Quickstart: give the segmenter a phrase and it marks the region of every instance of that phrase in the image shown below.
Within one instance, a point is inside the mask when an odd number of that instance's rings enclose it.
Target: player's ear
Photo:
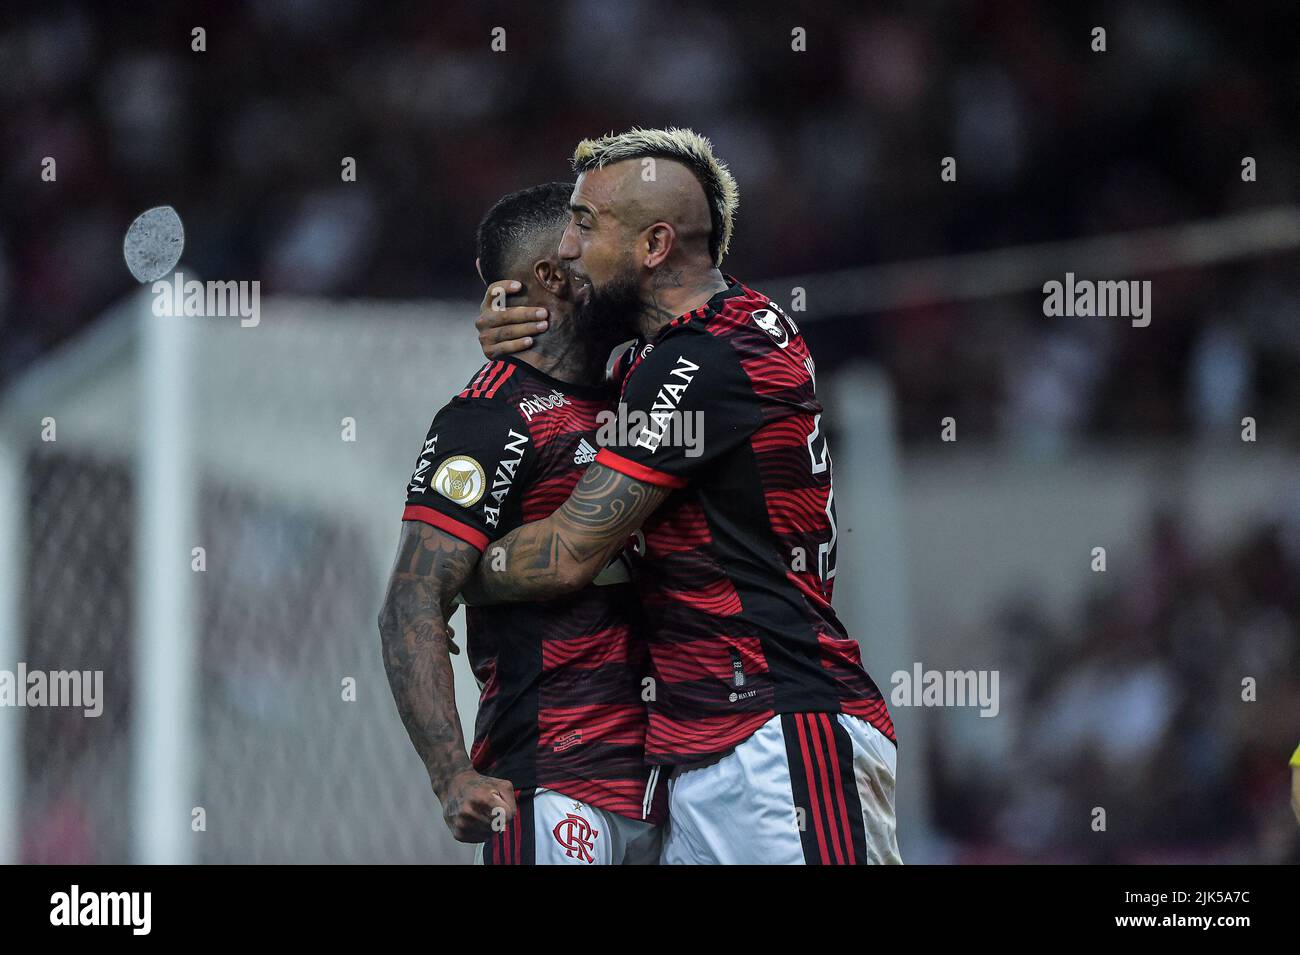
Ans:
[[[476,271],[479,275],[480,279],[487,285],[487,280],[483,275],[481,266],[481,262],[480,258],[476,257],[475,260],[475,265]]]
[[[549,259],[540,259],[534,263],[533,274],[540,287],[555,296],[561,298],[568,281],[568,272],[563,266]]]
[[[645,268],[650,269],[656,268],[664,263],[675,245],[675,230],[671,224],[661,221],[653,224],[644,231],[643,236],[645,253],[643,263]]]

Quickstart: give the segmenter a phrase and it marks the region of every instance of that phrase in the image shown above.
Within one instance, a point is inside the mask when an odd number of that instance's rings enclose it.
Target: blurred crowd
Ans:
[[[1214,2],[1117,4],[1097,11],[1014,0],[945,4],[662,3],[649,0],[370,5],[354,0],[106,4],[48,0],[9,4],[0,31],[0,381],[82,328],[132,286],[119,249],[126,226],[143,209],[171,203],[187,225],[184,267],[209,278],[261,280],[264,294],[478,298],[471,239],[478,217],[504,191],[569,174],[566,160],[579,137],[635,125],[691,125],[709,134],[739,176],[743,202],[729,267],[751,283],[812,271],[1167,225],[1294,201],[1300,181],[1296,117],[1300,115],[1300,6],[1266,2],[1249,17]],[[967,435],[1004,436],[1035,449],[1094,434],[1221,432],[1247,412],[1276,424],[1299,403],[1296,254],[1159,276],[1154,324],[1138,333],[1096,322],[1044,320],[1039,295],[884,315],[821,315],[807,326],[824,366],[861,358],[883,362],[896,376],[905,437],[932,439],[939,416],[957,415]],[[958,157],[958,183],[940,183],[939,161]],[[1243,155],[1257,158],[1258,182],[1240,181]],[[1091,51],[1093,26],[1107,27],[1107,53]],[[57,181],[41,181],[43,157],[56,158]],[[357,181],[341,181],[343,157],[356,159]],[[791,51],[794,28],[806,30],[806,52]]]
[[[1106,576],[1114,583],[1062,617],[1033,596],[1015,595],[1002,614],[967,639],[971,645],[1000,647],[1002,706],[997,719],[984,721],[970,713],[952,713],[931,752],[932,810],[939,832],[960,862],[1223,862],[1300,863],[1300,834],[1290,807],[1289,755],[1300,741],[1300,499],[1278,520],[1247,527],[1224,549],[1198,554],[1186,538],[1182,515],[1157,512],[1148,531],[1144,564],[1138,574]]]

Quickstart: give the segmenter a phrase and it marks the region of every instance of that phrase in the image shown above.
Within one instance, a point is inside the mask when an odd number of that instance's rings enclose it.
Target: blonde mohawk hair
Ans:
[[[714,266],[719,268],[731,240],[739,198],[738,186],[727,166],[714,155],[712,143],[705,137],[688,128],[646,129],[635,127],[628,131],[580,141],[574,152],[572,162],[575,172],[582,173],[625,160],[652,157],[678,161],[690,168],[702,186],[710,208],[712,224],[709,246]]]

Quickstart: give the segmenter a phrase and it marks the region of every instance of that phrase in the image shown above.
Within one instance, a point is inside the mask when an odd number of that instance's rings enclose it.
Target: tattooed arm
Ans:
[[[533,600],[559,596],[579,590],[591,582],[631,535],[668,495],[668,489],[639,481],[598,463],[590,466],[566,502],[546,519],[521,526],[488,546],[464,593],[475,604]]]
[[[407,520],[404,524],[398,555],[378,621],[385,667],[398,711],[410,737],[425,766],[433,789],[443,808],[444,820],[458,842],[483,842],[491,835],[495,812],[503,823],[515,814],[513,787],[509,781],[480,775],[471,767],[456,706],[453,676],[449,653],[450,633],[446,620],[454,597],[477,563],[480,553],[468,543],[426,524]]]

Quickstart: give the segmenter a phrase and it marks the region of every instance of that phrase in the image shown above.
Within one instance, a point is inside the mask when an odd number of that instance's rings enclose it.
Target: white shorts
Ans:
[[[659,863],[663,827],[607,811],[545,788],[516,792],[517,813],[501,832],[477,847],[474,863],[492,865],[638,865]]]
[[[669,822],[662,855],[663,864],[901,864],[895,831],[894,792],[897,754],[895,744],[864,720],[843,714],[797,713],[777,715],[721,759],[696,767],[679,767],[669,779]]]

